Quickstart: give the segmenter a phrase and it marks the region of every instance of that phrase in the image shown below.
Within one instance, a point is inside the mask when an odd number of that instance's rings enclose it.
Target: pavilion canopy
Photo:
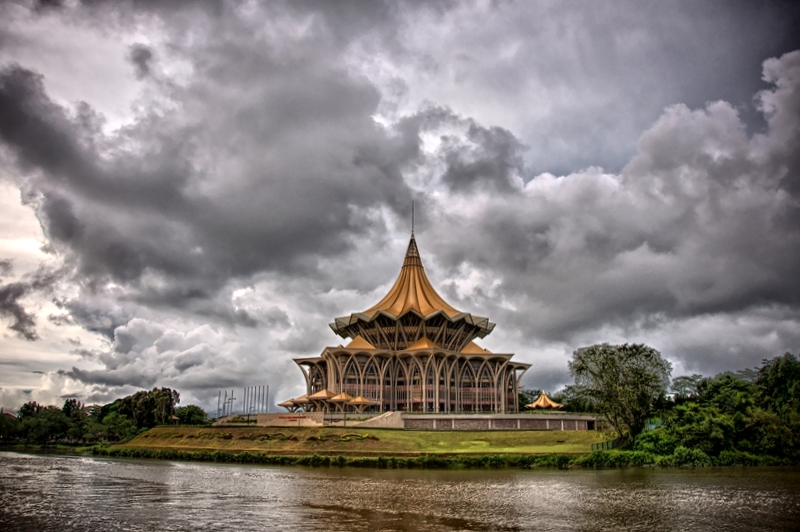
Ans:
[[[524,406],[529,409],[555,409],[562,408],[563,405],[555,402],[550,399],[545,392],[542,392],[538,399],[532,403]]]
[[[309,400],[316,401],[327,401],[336,395],[334,393],[326,389],[315,393],[308,397]]]
[[[334,396],[329,399],[331,402],[340,403],[346,403],[351,401],[355,398],[346,392],[343,392],[339,394]]]

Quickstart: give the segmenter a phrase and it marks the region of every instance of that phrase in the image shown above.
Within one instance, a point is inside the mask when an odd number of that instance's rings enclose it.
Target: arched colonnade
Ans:
[[[430,349],[409,351],[355,350],[343,348],[327,348],[320,357],[297,360],[306,377],[309,396],[326,389],[335,394],[345,392],[353,396],[362,396],[376,403],[371,409],[377,411],[398,411],[442,413],[465,413],[469,412],[510,413],[519,411],[517,402],[519,382],[528,365],[511,362],[512,355],[496,354],[468,354],[438,349]]]

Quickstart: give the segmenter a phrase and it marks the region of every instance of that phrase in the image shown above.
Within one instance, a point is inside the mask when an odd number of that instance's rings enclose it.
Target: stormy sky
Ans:
[[[743,369],[800,347],[800,37],[800,8],[792,2],[512,2],[187,2],[69,0],[0,3],[0,406],[13,409],[28,400],[59,404],[69,397],[100,404],[145,388],[169,386],[182,392],[182,404],[197,403],[215,413],[217,390],[269,383],[273,402],[303,394],[303,378],[291,358],[318,355],[324,347],[345,342],[327,328],[332,318],[369,308],[385,294],[398,273],[410,231],[410,204],[415,201],[417,241],[431,282],[455,308],[489,317],[499,325],[480,345],[532,364],[523,385],[555,391],[570,380],[566,364],[575,348],[602,342],[644,342],[660,350],[673,364],[673,376]]]

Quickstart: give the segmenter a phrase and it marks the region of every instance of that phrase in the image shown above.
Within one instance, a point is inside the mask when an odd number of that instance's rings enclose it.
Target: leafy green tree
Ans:
[[[19,420],[13,416],[7,415],[4,413],[0,413],[0,444],[6,444],[15,441],[17,437],[19,429]]]
[[[20,425],[20,432],[27,442],[32,443],[38,443],[46,446],[50,443],[65,438],[69,427],[69,420],[59,408],[54,406],[48,406],[46,407],[40,407],[38,411],[32,415],[26,414]]]
[[[786,353],[781,357],[777,357],[770,360],[764,360],[762,366],[758,371],[757,378],[755,384],[761,396],[765,401],[773,404],[777,410],[786,407],[796,410],[800,409],[800,362],[792,353]]]
[[[134,422],[125,416],[116,412],[112,412],[105,417],[103,421],[103,425],[105,429],[106,438],[111,441],[122,441],[135,437],[138,431]]]
[[[23,404],[18,411],[17,414],[19,420],[23,421],[25,418],[35,416],[43,407],[34,401],[30,401],[30,402]]]
[[[697,387],[704,377],[699,374],[694,374],[690,376],[680,376],[673,379],[671,387],[671,392],[675,394],[676,400],[689,398],[697,395],[698,391]]]
[[[646,420],[656,400],[667,391],[672,364],[662,358],[657,350],[642,344],[628,344],[618,345],[600,344],[579,349],[573,353],[573,358],[569,365],[569,370],[582,394],[594,404],[598,412],[605,417],[620,437],[627,436],[634,438],[644,429]]]
[[[198,406],[194,405],[188,405],[186,406],[175,408],[175,416],[179,417],[179,423],[186,425],[202,425],[207,424],[207,415],[205,411]]]
[[[165,387],[160,389],[156,388],[150,391],[139,391],[110,405],[107,411],[109,413],[114,411],[132,420],[137,428],[150,428],[158,424],[167,424],[175,411],[175,406],[179,401],[179,392]]]
[[[554,401],[563,405],[562,411],[589,413],[596,412],[596,407],[591,397],[587,395],[581,386],[575,385],[566,385],[563,389],[556,392],[552,398]]]

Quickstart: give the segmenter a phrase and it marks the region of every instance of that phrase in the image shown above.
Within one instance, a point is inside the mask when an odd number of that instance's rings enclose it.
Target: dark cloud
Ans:
[[[63,372],[63,375],[76,380],[85,384],[118,387],[127,386],[144,389],[154,386],[158,379],[157,375],[141,375],[132,368],[128,368],[128,370],[83,370],[73,366],[72,370]]]
[[[71,351],[97,366],[59,375],[82,382],[97,401],[159,382],[211,397],[216,390],[267,374],[279,390],[294,390],[301,377],[289,358],[316,353],[324,344],[341,342],[325,328],[329,318],[368,307],[397,273],[406,241],[410,201],[416,200],[418,241],[433,284],[457,307],[491,317],[499,326],[488,342],[520,346],[519,359],[536,363],[525,381],[550,389],[568,379],[563,358],[582,345],[608,340],[658,342],[667,357],[705,373],[730,368],[797,343],[800,240],[799,69],[795,25],[800,10],[788,3],[717,2],[563,6],[536,3],[278,2],[263,4],[132,1],[87,1],[37,13],[3,8],[17,24],[0,25],[0,39],[17,63],[0,68],[0,159],[40,221],[51,257],[64,263],[71,289],[48,320],[55,325],[73,323],[104,336],[104,343]],[[64,74],[20,51],[37,49],[37,33],[16,28],[60,20],[78,36],[111,34],[132,45],[102,57],[125,73],[121,83],[139,91],[126,118],[104,116],[86,84],[66,98]],[[3,316],[22,337],[36,337],[34,314],[20,302],[45,287],[25,279],[2,286]],[[102,69],[88,62],[83,73]]]
[[[129,55],[129,59],[134,66],[137,79],[143,79],[150,74],[150,63],[153,58],[153,53],[148,47],[140,44],[136,44],[131,47]]]
[[[11,319],[11,324],[7,327],[26,340],[33,341],[39,338],[36,328],[36,316],[24,308],[20,300],[34,293],[49,290],[56,281],[63,275],[63,271],[51,270],[41,268],[33,274],[27,277],[22,281],[0,285],[0,316]]]
[[[499,127],[483,128],[471,120],[465,136],[470,146],[462,146],[458,140],[445,139],[445,159],[448,167],[441,179],[455,191],[474,192],[477,187],[492,187],[503,193],[515,190],[514,177],[521,182],[524,165],[522,157],[523,146],[512,133]]]
[[[48,320],[52,323],[57,326],[70,325],[74,323],[74,322],[70,316],[65,314],[48,314]]]

